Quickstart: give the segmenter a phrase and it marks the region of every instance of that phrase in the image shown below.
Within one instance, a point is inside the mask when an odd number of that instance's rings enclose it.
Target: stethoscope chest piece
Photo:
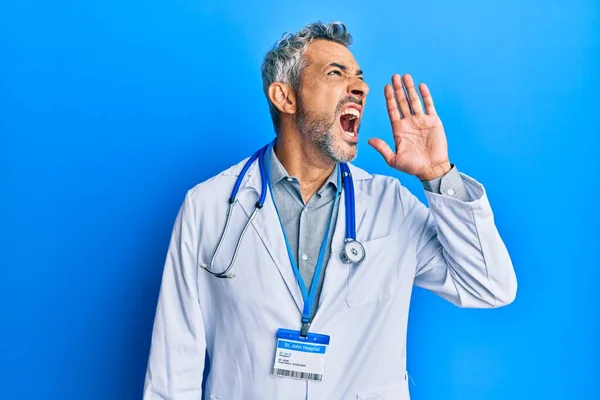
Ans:
[[[341,255],[341,258],[344,263],[358,263],[362,262],[365,258],[366,254],[365,250],[361,243],[355,240],[347,240],[344,245]]]

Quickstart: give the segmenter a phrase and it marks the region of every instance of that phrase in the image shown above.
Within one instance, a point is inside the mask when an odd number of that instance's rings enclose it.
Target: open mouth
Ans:
[[[354,141],[357,141],[357,137],[358,127],[360,119],[361,113],[357,108],[352,107],[348,107],[341,112],[340,119],[340,125],[343,132],[348,138]]]

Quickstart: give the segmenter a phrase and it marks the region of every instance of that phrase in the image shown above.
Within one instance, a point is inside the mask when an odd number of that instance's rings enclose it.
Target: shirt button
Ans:
[[[448,189],[447,193],[449,196],[453,196],[455,193],[456,192],[452,189]]]
[[[289,177],[287,179],[288,182],[292,182],[293,180],[293,178]]]
[[[303,261],[304,261],[308,260],[308,256],[305,254],[304,253],[301,257]]]

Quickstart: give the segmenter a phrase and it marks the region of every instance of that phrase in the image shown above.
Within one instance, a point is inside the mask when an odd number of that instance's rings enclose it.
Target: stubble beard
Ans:
[[[356,143],[340,143],[341,140],[337,140],[333,132],[333,128],[336,123],[336,116],[339,111],[345,102],[340,102],[332,116],[326,113],[311,115],[308,113],[303,105],[301,94],[298,99],[297,127],[302,137],[310,142],[322,155],[335,163],[346,162],[351,162],[356,158],[358,151]],[[342,148],[348,144],[353,148],[346,150]]]

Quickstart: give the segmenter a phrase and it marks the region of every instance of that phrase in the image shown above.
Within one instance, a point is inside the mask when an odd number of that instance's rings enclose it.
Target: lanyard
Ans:
[[[341,172],[338,165],[337,189],[328,225],[321,244],[319,254],[312,281],[309,291],[307,290],[292,252],[291,247],[283,226],[273,193],[270,176],[270,162],[271,150],[275,142],[274,140],[269,146],[265,152],[265,167],[268,187],[276,210],[281,227],[291,265],[302,294],[303,300],[302,323],[301,336],[306,337],[312,321],[311,314],[313,304],[315,300],[318,284],[323,266],[326,247],[333,218],[333,213],[335,210],[340,193],[341,183]]]

